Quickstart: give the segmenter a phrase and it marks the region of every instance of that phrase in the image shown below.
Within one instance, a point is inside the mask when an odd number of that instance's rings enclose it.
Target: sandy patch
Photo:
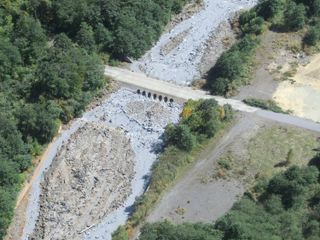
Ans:
[[[282,82],[274,94],[273,98],[283,109],[287,110],[291,110],[295,115],[313,120],[320,123],[320,54],[313,57],[308,65],[299,67],[296,75],[292,79]]]

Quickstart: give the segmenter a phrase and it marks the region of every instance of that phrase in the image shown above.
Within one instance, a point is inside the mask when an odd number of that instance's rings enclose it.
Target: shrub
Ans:
[[[258,15],[263,17],[264,19],[269,20],[273,18],[282,12],[285,6],[286,2],[286,0],[262,0],[258,6],[257,7],[257,11]]]
[[[258,107],[263,109],[272,111],[278,113],[287,113],[273,101],[271,100],[266,100],[250,98],[251,99],[247,99],[243,100],[243,102],[251,106]]]
[[[166,128],[165,135],[165,141],[166,145],[172,145],[176,146],[180,149],[189,152],[192,150],[195,145],[195,138],[192,134],[189,127],[186,125],[180,124],[177,126],[170,125]]]
[[[314,46],[319,42],[320,38],[320,28],[315,26],[314,26],[312,27],[311,27],[307,33],[304,38],[304,41],[307,45]]]
[[[218,60],[216,64],[209,72],[207,78],[210,89],[213,94],[226,95],[233,95],[235,90],[240,86],[248,83],[250,78],[250,74],[252,62],[253,61],[252,56],[254,53],[259,41],[258,39],[250,35],[246,35],[243,39],[236,44],[228,51],[222,54]]]

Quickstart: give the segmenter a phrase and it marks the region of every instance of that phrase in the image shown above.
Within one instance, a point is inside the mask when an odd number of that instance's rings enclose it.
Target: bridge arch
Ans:
[[[164,96],[160,94],[149,92],[145,90],[139,89],[138,90],[137,88],[136,93],[145,97],[147,97],[154,100],[163,101],[166,103],[168,103],[172,104],[174,101],[174,99],[167,96]]]

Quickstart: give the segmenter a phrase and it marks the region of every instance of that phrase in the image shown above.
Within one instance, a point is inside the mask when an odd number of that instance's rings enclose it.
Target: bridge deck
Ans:
[[[160,80],[151,78],[146,76],[145,74],[133,72],[125,69],[107,66],[105,69],[105,75],[110,77],[115,80],[134,87],[138,90],[138,89],[142,89],[147,90],[153,93],[163,94],[163,96],[168,96],[180,99],[186,101],[190,99],[194,100],[205,99],[215,99],[220,105],[229,104],[235,109],[240,111],[249,112],[254,112],[259,109],[252,107],[248,106],[240,101],[232,99],[228,99],[218,96],[214,96],[210,95],[206,92],[201,90],[197,90],[190,87],[178,86],[172,83],[167,82]]]

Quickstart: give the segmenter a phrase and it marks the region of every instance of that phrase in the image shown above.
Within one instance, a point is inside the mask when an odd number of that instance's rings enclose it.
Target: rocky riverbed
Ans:
[[[51,149],[43,169],[46,177],[41,176],[34,184],[32,189],[26,218],[28,219],[22,239],[27,240],[32,236],[36,239],[100,239],[107,240],[111,239],[111,234],[120,225],[125,223],[135,198],[142,194],[145,189],[151,167],[155,160],[162,143],[161,136],[167,123],[178,122],[182,106],[175,103],[167,103],[149,99],[125,89],[120,89],[84,115],[63,132]]]
[[[56,156],[50,169],[47,173],[43,182],[40,206],[40,213],[34,233],[31,239],[81,239],[81,233],[89,227],[97,223],[110,212],[120,207],[131,193],[131,182],[134,176],[134,154],[130,142],[125,135],[120,129],[113,129],[103,125],[95,123],[87,123],[70,136],[69,140],[62,147]]]

